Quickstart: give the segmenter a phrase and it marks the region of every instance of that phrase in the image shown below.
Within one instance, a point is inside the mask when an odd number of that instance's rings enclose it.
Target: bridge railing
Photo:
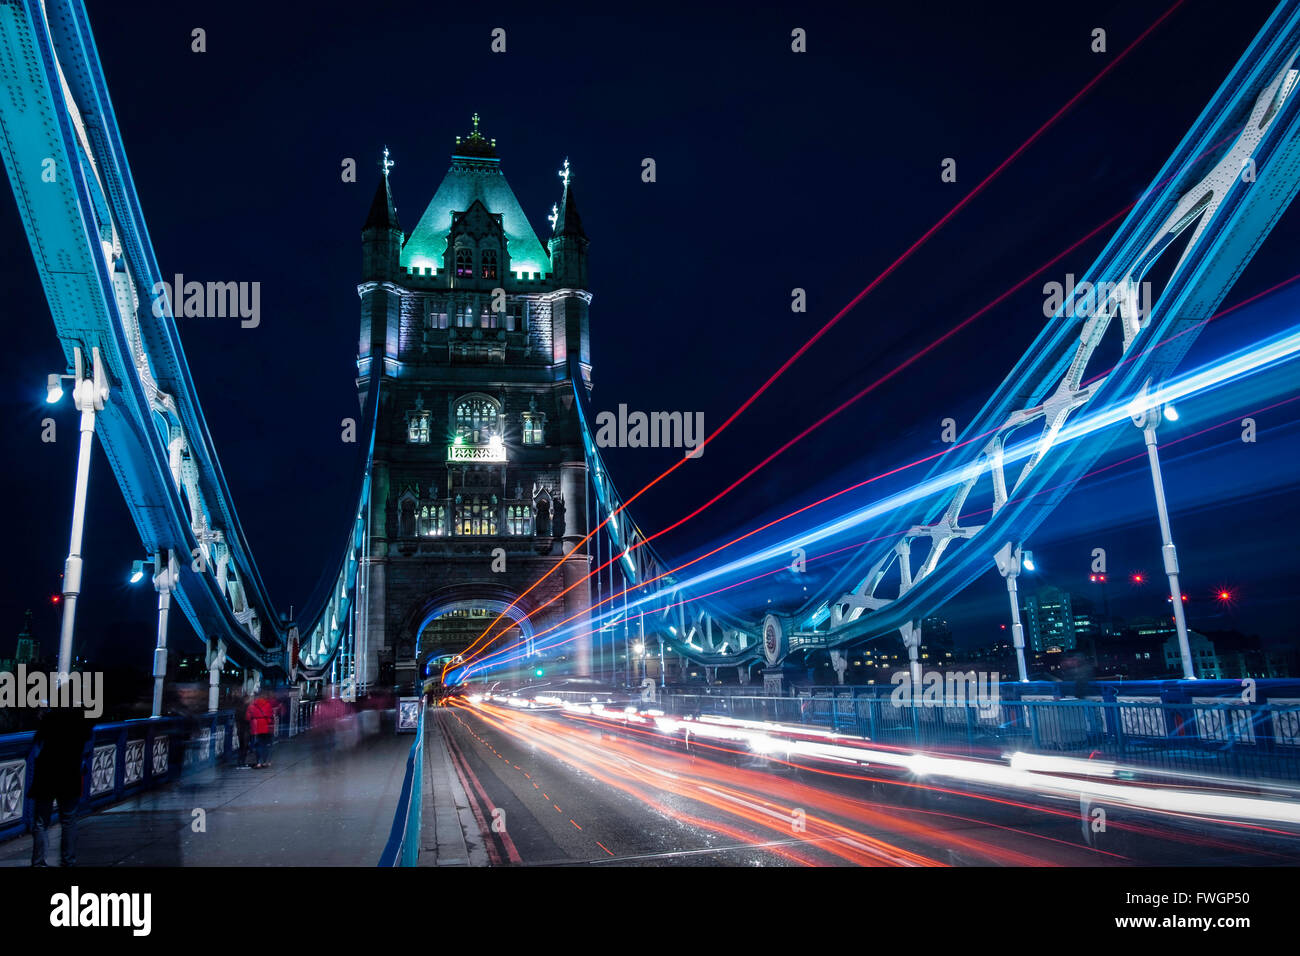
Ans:
[[[1157,698],[1018,700],[993,699],[963,703],[908,701],[898,704],[888,696],[820,696],[700,695],[669,693],[654,706],[677,715],[711,715],[828,729],[888,745],[928,751],[987,756],[1016,751],[1110,760],[1156,773],[1200,774],[1254,780],[1300,780],[1300,699],[1277,699],[1252,705],[1236,699],[1197,697],[1181,703],[1162,702]]]
[[[412,867],[417,866],[422,816],[422,796],[423,792],[425,707],[421,701],[416,726],[416,733],[407,760],[405,774],[389,838],[378,863],[378,867]]]
[[[186,773],[223,762],[239,750],[239,738],[233,712],[219,712],[192,719],[170,717],[97,724],[83,754],[81,812],[113,804],[145,790],[171,782]],[[35,731],[0,735],[0,841],[15,837],[29,830],[35,806],[29,795],[34,773]]]

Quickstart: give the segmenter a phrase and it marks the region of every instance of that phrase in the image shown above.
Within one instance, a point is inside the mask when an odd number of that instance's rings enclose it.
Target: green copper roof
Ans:
[[[481,200],[489,212],[502,215],[511,272],[544,274],[551,271],[550,261],[501,171],[498,158],[479,155],[453,155],[451,167],[402,249],[399,263],[406,268],[443,270],[447,239],[452,223],[452,212],[465,212],[476,199]]]

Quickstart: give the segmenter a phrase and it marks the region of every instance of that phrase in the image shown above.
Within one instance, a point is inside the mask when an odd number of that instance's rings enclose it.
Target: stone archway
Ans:
[[[534,633],[534,623],[527,618],[528,607],[511,606],[511,601],[504,597],[472,596],[462,592],[432,598],[420,607],[413,623],[414,645],[413,660],[417,682],[436,675],[435,663],[443,660],[451,653],[460,651],[477,639],[499,614],[512,622],[508,627],[504,620],[494,628],[494,633],[503,635],[492,640],[493,647],[503,647],[525,641],[522,649],[531,652]]]

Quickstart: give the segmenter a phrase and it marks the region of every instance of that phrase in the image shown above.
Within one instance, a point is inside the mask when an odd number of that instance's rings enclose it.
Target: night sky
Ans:
[[[262,283],[261,326],[244,330],[235,319],[178,319],[189,365],[248,539],[277,608],[301,607],[334,557],[353,487],[351,446],[339,442],[339,420],[354,415],[360,234],[385,144],[395,160],[391,183],[402,226],[412,230],[476,112],[534,229],[545,242],[566,156],[591,247],[594,407],[702,412],[710,429],[732,412],[776,367],[1167,8],[1168,3],[885,4],[867,11],[799,4],[706,11],[701,5],[431,4],[122,3],[89,2],[90,18],[163,276]],[[1132,200],[1147,186],[1270,13],[1270,2],[1187,2],[1033,147],[818,344],[696,462],[632,507],[639,526],[653,532],[715,493],[801,428],[976,310]],[[1232,628],[1292,641],[1299,562],[1293,543],[1300,404],[1286,372],[1188,404],[1167,442],[1227,422],[1167,449],[1166,478],[1194,629]],[[1086,271],[1108,231],[772,464],[705,514],[656,544],[667,557],[683,557],[829,491],[939,449],[940,420],[969,421],[1044,324],[1042,282]],[[60,348],[10,189],[0,203],[7,342],[0,354],[2,489],[14,530],[0,590],[0,656],[8,656],[28,606],[47,652],[57,644],[56,594],[67,546],[76,446],[72,405],[58,405],[59,443],[41,444],[45,374],[63,369]],[[1083,483],[1031,542],[1044,580],[1086,594],[1091,549],[1108,550],[1112,610],[1127,616],[1167,613],[1164,584],[1130,587],[1131,571],[1157,578],[1161,558],[1148,471],[1140,458]],[[133,657],[148,670],[156,595],[125,580],[142,547],[103,454],[95,451],[78,649]],[[1186,361],[1202,363],[1291,324],[1300,296],[1294,288],[1209,326]],[[1227,298],[1230,305],[1297,272],[1300,211],[1290,210]],[[993,571],[943,611],[964,643],[988,643],[1004,619],[1005,591]],[[617,484],[627,496],[673,461],[674,451],[630,449],[606,454]],[[1259,442],[1241,443],[1239,418],[1258,413]],[[1134,428],[1106,463],[1143,451]],[[1109,55],[1089,52],[1092,28],[1108,30]],[[339,164],[350,156],[362,170],[357,183],[342,183]],[[792,28],[807,29],[808,54],[790,52]],[[808,312],[791,313],[791,288],[807,289]],[[943,158],[957,159],[958,183],[940,182]],[[208,53],[190,52],[192,28],[206,29]],[[490,31],[507,29],[507,53],[490,52]],[[655,158],[658,182],[641,182],[643,158]],[[1222,587],[1235,595],[1226,608],[1210,597]],[[191,635],[172,646],[198,651]]]

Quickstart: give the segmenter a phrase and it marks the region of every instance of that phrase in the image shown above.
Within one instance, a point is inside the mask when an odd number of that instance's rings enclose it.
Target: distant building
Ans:
[[[1079,600],[1068,592],[1053,586],[1045,586],[1032,594],[1026,595],[1022,604],[1022,613],[1027,645],[1034,653],[1043,654],[1052,649],[1059,651],[1074,650],[1077,644],[1074,603]]]
[[[1187,630],[1195,677],[1202,679],[1218,679],[1226,676],[1216,653],[1214,643],[1203,634],[1192,630]],[[1164,653],[1168,669],[1180,675],[1182,671],[1181,654],[1178,637],[1176,632],[1164,642]]]
[[[1165,632],[1141,634],[1136,628],[1127,628],[1120,635],[1096,641],[1094,659],[1097,679],[1131,680],[1155,679],[1174,676],[1181,672],[1181,665],[1171,668],[1165,654]]]
[[[1148,617],[1135,618],[1129,628],[1139,637],[1157,637],[1164,638],[1171,634],[1176,634],[1176,626],[1172,616],[1162,618]]]
[[[917,651],[923,667],[938,669],[954,663],[954,640],[952,632],[946,620],[936,615],[923,619],[921,630],[921,642]]]
[[[0,672],[15,672],[19,665],[33,665],[39,661],[40,653],[40,646],[32,634],[32,619],[33,613],[30,609],[25,612],[24,625],[17,638],[17,645],[14,659],[0,659]]]
[[[1266,647],[1258,635],[1247,635],[1237,631],[1208,631],[1204,633],[1212,643],[1221,668],[1222,676],[1226,678],[1282,678],[1294,676],[1294,649],[1287,647]]]
[[[23,629],[18,636],[14,664],[33,664],[40,658],[40,644],[32,635],[32,610],[28,609],[25,613],[25,617]]]
[[[1107,625],[1100,615],[1096,612],[1093,602],[1087,598],[1071,596],[1072,618],[1075,634],[1076,644],[1087,646],[1091,646],[1108,633]]]

